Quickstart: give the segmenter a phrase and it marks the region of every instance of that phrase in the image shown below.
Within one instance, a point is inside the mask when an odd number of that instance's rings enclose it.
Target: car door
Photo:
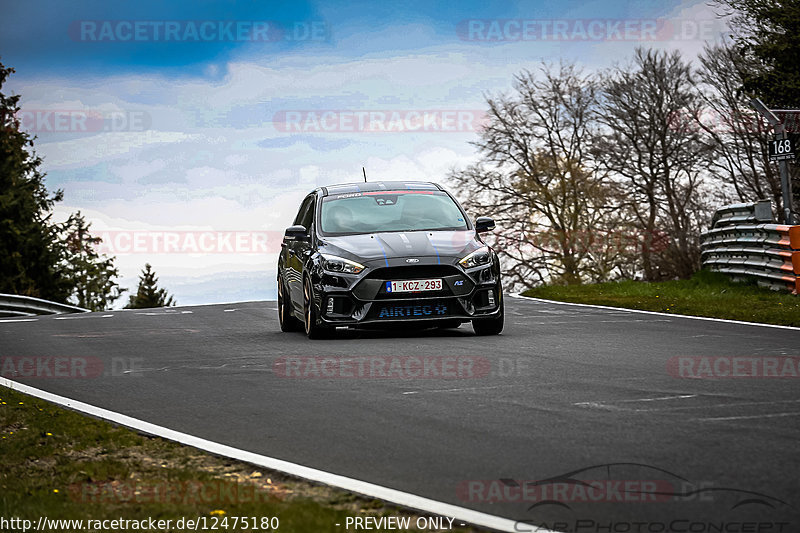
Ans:
[[[302,314],[303,306],[303,288],[302,284],[303,266],[311,252],[312,243],[310,238],[305,240],[293,239],[287,243],[287,289],[289,291],[291,300],[296,311]],[[303,225],[307,230],[309,236],[313,235],[313,224],[315,208],[315,195],[310,195],[303,201],[293,225]]]

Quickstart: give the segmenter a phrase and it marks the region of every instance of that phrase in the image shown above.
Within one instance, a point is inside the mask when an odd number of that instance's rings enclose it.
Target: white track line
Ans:
[[[58,395],[4,378],[0,376],[0,385],[81,412],[131,428],[144,433],[161,437],[213,453],[321,483],[431,514],[454,518],[459,521],[496,530],[512,532],[517,531],[515,521],[442,502],[374,484],[243,450],[204,439],[108,410]],[[556,533],[545,529],[533,529],[534,533]]]
[[[702,418],[693,418],[692,421],[723,421],[744,420],[755,419],[774,418],[792,416],[800,416],[800,412],[787,412],[783,413],[777,413],[756,415],[724,417]]]
[[[607,306],[592,304],[575,303],[544,299],[526,296],[519,293],[510,293],[509,296],[520,299],[524,299],[546,303],[564,305],[586,307],[619,311],[625,311],[631,313],[637,313],[664,316],[674,318],[689,319],[711,321],[744,325],[784,329],[800,331],[800,327],[748,322],[728,319],[724,319],[667,313],[625,308]]]
[[[616,401],[619,403],[638,402],[664,401],[666,400],[679,399],[684,399],[697,397],[699,395],[693,394],[686,394],[688,395],[683,395],[667,396],[651,398],[632,399],[620,400]]]
[[[217,306],[224,306],[248,304],[252,303],[257,304],[276,302],[278,300],[264,300],[244,301],[240,301],[207,303],[199,304],[190,304],[175,306],[155,308],[150,309],[171,310],[178,310],[182,308],[204,307]],[[137,311],[137,309],[113,309],[109,311],[124,311],[126,312]]]
[[[497,385],[499,386],[478,387],[462,388],[440,389],[421,389],[419,390],[402,392],[403,395],[410,395],[422,393],[425,394],[429,393],[450,392],[456,392],[469,391],[484,390],[502,388],[514,387],[516,385]]]

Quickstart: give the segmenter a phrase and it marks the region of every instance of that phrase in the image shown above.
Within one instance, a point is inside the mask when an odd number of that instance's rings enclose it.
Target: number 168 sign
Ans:
[[[784,139],[774,138],[768,142],[769,150],[769,159],[773,161],[784,160],[793,160],[796,156],[796,138],[793,136],[788,136]]]

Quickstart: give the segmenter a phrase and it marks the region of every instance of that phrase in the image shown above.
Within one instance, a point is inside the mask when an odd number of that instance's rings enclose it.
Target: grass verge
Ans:
[[[215,524],[218,531],[266,531],[272,529],[264,517],[278,517],[279,532],[344,532],[347,516],[386,516],[409,517],[412,525],[422,516],[338,489],[305,481],[244,463],[217,456],[156,437],[149,437],[0,386],[0,517],[31,520],[35,526],[41,516],[50,519],[115,520],[171,520],[171,526],[157,531],[189,531],[194,527],[178,527],[178,519],[194,519],[210,528]],[[46,528],[55,531],[88,531],[76,527]],[[12,524],[1,530],[23,531]],[[455,531],[478,531],[462,528]]]
[[[791,326],[800,326],[800,297],[759,287],[754,283],[733,283],[723,274],[700,270],[692,279],[675,281],[651,282],[624,281],[584,285],[560,286],[542,286],[522,292],[526,296],[569,302],[602,305],[686,315],[710,317]]]

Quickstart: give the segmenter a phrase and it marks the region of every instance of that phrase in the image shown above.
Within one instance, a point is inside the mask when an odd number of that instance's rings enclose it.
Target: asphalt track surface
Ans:
[[[302,334],[279,332],[275,301],[41,317],[29,322],[0,319],[0,354],[3,358],[3,376],[47,391],[227,445],[522,522],[518,530],[530,530],[529,522],[568,531],[716,531],[713,527],[727,524],[727,531],[800,531],[800,397],[797,377],[770,378],[720,377],[726,367],[717,367],[717,375],[679,376],[675,359],[729,356],[757,359],[800,355],[800,330],[506,298],[506,330],[498,337],[476,337],[468,324],[454,330],[340,332],[333,340],[309,341]],[[24,358],[68,357],[66,374],[77,363],[76,377],[20,376]]]

